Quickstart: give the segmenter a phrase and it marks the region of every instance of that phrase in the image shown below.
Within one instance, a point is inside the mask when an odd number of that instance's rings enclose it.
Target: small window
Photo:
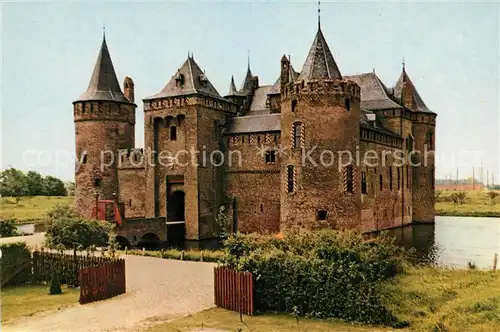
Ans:
[[[362,194],[367,194],[367,187],[366,176],[366,172],[362,172],[361,175],[362,176],[361,181],[361,186]]]
[[[326,210],[318,210],[317,213],[317,220],[320,221],[325,221],[327,220],[327,216],[328,214]]]
[[[401,171],[400,167],[397,167],[397,185],[399,191],[401,188]]]
[[[260,212],[263,212],[263,204],[260,204]]]
[[[353,166],[347,166],[346,171],[346,192],[349,193],[353,193],[353,187],[354,183],[353,178]]]
[[[407,164],[406,167],[406,178],[407,188],[410,188],[410,182],[411,184],[410,177],[409,167]]]
[[[427,139],[427,143],[429,150],[434,150],[434,147],[433,134],[434,133],[430,132],[429,131]]]
[[[87,163],[87,155],[88,154],[84,153],[82,159],[82,163],[85,164]]]
[[[177,138],[177,133],[176,126],[172,126],[171,128],[170,126],[170,140],[176,140]]]
[[[291,165],[287,167],[287,187],[288,193],[293,193],[295,188],[294,187],[294,166]]]
[[[293,126],[293,148],[301,148],[302,132],[302,124],[300,123],[294,123]]]
[[[345,98],[345,109],[348,111],[350,111],[351,105],[351,100],[349,98]]]
[[[295,112],[296,110],[297,102],[296,100],[292,100],[291,105],[291,112]]]
[[[381,173],[379,176],[379,186],[381,192],[383,189],[383,177]]]
[[[99,187],[101,183],[101,180],[98,178],[94,178],[94,187]]]
[[[393,171],[392,167],[393,166],[389,167],[389,190],[391,190],[392,192],[393,186],[393,174],[392,176]]]
[[[276,151],[274,150],[269,150],[271,151],[266,151],[265,157],[265,161],[268,165],[269,164],[275,163],[276,159]]]
[[[129,199],[129,207],[133,206],[132,205],[132,199]]]

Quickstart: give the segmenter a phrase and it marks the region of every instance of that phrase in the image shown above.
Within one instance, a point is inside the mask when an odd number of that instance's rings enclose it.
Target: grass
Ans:
[[[57,309],[78,303],[80,289],[68,288],[63,288],[63,294],[59,295],[49,295],[49,285],[22,285],[2,288],[1,292],[2,308],[2,323],[4,324],[25,316],[30,316],[44,311]]]
[[[167,249],[162,251],[140,250],[127,250],[127,254],[133,255],[137,255],[161,258],[168,259],[172,259],[192,261],[219,262],[224,256],[224,250],[201,250],[197,249],[185,250],[186,251],[175,249]],[[120,252],[125,253],[124,250]]]
[[[387,305],[397,317],[410,322],[410,331],[450,331],[487,332],[500,331],[500,273],[491,271],[450,270],[426,267],[428,268],[411,268],[408,273],[398,276],[390,283],[388,290],[390,295],[386,300]]]
[[[207,329],[214,328],[230,331],[253,332],[288,332],[299,331],[296,320],[293,316],[285,315],[271,314],[252,316],[243,316],[243,323],[240,322],[240,318],[238,313],[229,311],[223,309],[215,308],[190,315],[178,320],[153,326],[146,331],[149,332],[186,332],[191,331],[196,328],[201,329],[202,327]],[[338,321],[334,321],[300,318],[299,321],[300,332],[331,332],[335,331],[350,332],[359,332],[394,331],[389,329],[364,325],[356,325]]]
[[[60,196],[36,196],[32,197],[22,197],[17,204],[14,198],[8,197],[0,197],[0,220],[11,219],[15,219],[22,223],[27,222],[43,222],[48,212],[58,204],[65,205],[73,204],[74,200],[74,197]]]
[[[401,320],[410,323],[409,328],[404,330],[353,324],[337,320],[323,320],[299,318],[300,332],[312,332],[341,331],[351,332],[372,331],[414,331],[459,332],[463,331],[474,332],[493,332],[500,331],[500,273],[495,272],[442,269],[426,267],[420,268],[412,267],[405,273],[398,276],[386,284],[387,292],[384,301],[387,307]],[[263,332],[285,332],[299,331],[296,320],[291,315],[265,314],[252,317],[243,316],[244,324],[240,322],[239,314],[217,308],[194,314],[171,322],[159,324],[149,328],[147,332],[188,332],[195,328],[207,328],[246,332],[254,331]]]
[[[488,195],[488,191],[466,191],[466,204],[455,206],[450,196],[455,191],[445,190],[436,192],[436,203],[435,207],[437,216],[464,216],[487,217],[500,217],[500,194],[493,202]]]

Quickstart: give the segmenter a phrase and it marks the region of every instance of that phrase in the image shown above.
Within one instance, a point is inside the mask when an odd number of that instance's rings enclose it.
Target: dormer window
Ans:
[[[205,74],[203,72],[201,75],[200,73],[199,80],[201,85],[205,87],[207,86],[208,82],[208,80]]]
[[[182,74],[178,71],[176,75],[175,76],[176,86],[178,87],[182,87],[184,84],[184,75]]]

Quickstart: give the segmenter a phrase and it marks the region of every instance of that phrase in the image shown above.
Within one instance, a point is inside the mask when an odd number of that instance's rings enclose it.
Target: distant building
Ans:
[[[387,87],[374,72],[343,76],[338,68],[319,25],[318,30],[301,71],[296,72],[289,58],[283,56],[279,64],[281,73],[273,85],[262,85],[248,66],[241,88],[237,89],[232,77],[227,95],[220,95],[191,54],[160,92],[144,99],[145,149],[135,149],[135,111],[134,82],[127,76],[121,91],[104,38],[87,91],[73,103],[76,139],[76,153],[81,162],[75,173],[77,210],[89,216],[97,199],[117,200],[125,220],[121,232],[122,240],[134,243],[142,238],[157,238],[171,241],[176,237],[197,240],[213,238],[218,229],[216,218],[221,206],[225,207],[234,230],[245,232],[276,232],[291,227],[350,229],[368,232],[409,224],[413,221],[434,222],[434,159],[433,154],[424,167],[397,166],[392,157],[384,158],[383,151],[398,152],[408,161],[410,150],[434,150],[436,114],[427,108],[403,66],[402,72],[393,89]],[[355,163],[343,165],[335,158],[329,167],[317,166],[302,162],[304,151],[318,146],[310,155],[313,160],[330,159],[328,154],[321,156],[322,151],[346,151],[354,155],[373,150],[384,163],[371,167]],[[159,165],[161,150],[175,154],[193,148],[199,151],[197,165],[172,160],[165,166]],[[244,163],[227,165],[230,151],[240,151]],[[222,151],[222,155],[214,153],[211,162],[202,163],[203,152]],[[170,231],[169,225],[183,225],[180,232]],[[150,150],[155,151],[150,159],[157,165],[147,162]],[[268,150],[258,154],[261,146]],[[225,162],[222,166],[217,166],[222,158]],[[412,156],[414,161],[422,157]]]

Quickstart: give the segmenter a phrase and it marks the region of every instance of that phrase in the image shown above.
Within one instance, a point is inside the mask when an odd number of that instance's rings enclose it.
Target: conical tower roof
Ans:
[[[125,97],[121,90],[113,65],[104,35],[101,46],[94,68],[89,85],[86,91],[79,97],[77,101],[115,101],[119,102],[130,103]]]
[[[228,96],[234,96],[238,95],[238,92],[235,85],[234,76],[232,76],[231,79],[229,91],[227,95]]]
[[[240,92],[244,94],[250,93],[252,88],[252,82],[253,76],[250,67],[250,63],[248,63],[248,66],[246,75],[244,80],[242,84]]]
[[[221,98],[221,96],[195,61],[193,56],[188,56],[187,60],[183,64],[178,70],[176,74],[172,76],[172,77],[165,87],[158,93],[145,99],[151,99],[175,96],[197,94],[201,94],[217,98]]]
[[[404,65],[402,72],[394,88],[394,97],[399,101],[406,107],[412,108],[416,111],[430,113],[434,113],[427,107],[407,73]],[[404,99],[403,97],[406,89],[410,89],[412,105],[404,105]]]
[[[318,30],[300,74],[297,81],[303,80],[305,81],[323,79],[332,79],[330,80],[342,79],[342,76],[339,70],[320,27],[318,25]]]

